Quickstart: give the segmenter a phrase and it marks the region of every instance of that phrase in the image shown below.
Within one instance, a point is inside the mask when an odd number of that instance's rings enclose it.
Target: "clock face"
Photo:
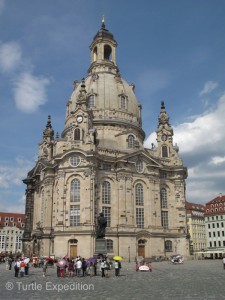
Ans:
[[[166,141],[167,139],[167,137],[164,133],[162,136],[162,141]]]
[[[76,116],[78,117],[76,118],[78,123],[81,123],[83,121],[83,117],[79,115],[80,116]]]

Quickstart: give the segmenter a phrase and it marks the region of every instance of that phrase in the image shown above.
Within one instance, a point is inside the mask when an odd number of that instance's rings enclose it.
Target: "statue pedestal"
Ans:
[[[107,249],[106,240],[102,238],[103,239],[96,239],[95,242],[95,254],[107,254]]]

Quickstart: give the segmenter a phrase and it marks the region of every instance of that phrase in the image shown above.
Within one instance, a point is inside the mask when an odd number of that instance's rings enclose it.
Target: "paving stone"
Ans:
[[[100,273],[95,277],[74,277],[58,278],[56,275],[56,267],[48,267],[46,278],[42,276],[42,269],[30,267],[29,276],[21,278],[15,278],[13,269],[10,271],[5,269],[5,264],[0,264],[0,300],[10,299],[23,300],[27,299],[37,300],[52,299],[56,300],[79,299],[102,299],[106,300],[115,299],[130,299],[128,300],[145,299],[176,300],[220,300],[225,299],[225,286],[224,282],[225,274],[221,260],[202,260],[198,261],[188,261],[180,265],[173,265],[168,262],[152,262],[153,272],[136,272],[135,267],[135,263],[122,263],[121,275],[117,279],[114,274],[114,270],[109,271],[109,278],[101,278]]]

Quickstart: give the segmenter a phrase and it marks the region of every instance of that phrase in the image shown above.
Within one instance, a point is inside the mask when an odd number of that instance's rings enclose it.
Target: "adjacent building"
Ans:
[[[3,253],[10,253],[14,254],[20,252],[22,252],[22,237],[24,232],[25,222],[25,214],[12,213],[0,212],[0,252]]]
[[[206,202],[205,209],[205,222],[206,226],[207,244],[207,250],[209,250],[217,254],[221,253],[225,253],[225,195],[220,194],[220,195],[207,203]]]
[[[194,203],[186,202],[186,203],[187,225],[189,234],[190,242],[190,254],[193,254],[194,252],[203,251],[206,247],[206,238],[205,219],[204,215],[205,211],[205,206],[203,205]]]
[[[168,256],[172,253],[182,253],[185,257],[189,252],[189,243],[187,237],[185,202],[185,181],[187,177],[187,170],[180,157],[178,146],[173,144],[173,131],[163,101],[159,107],[158,125],[156,123],[157,144],[150,149],[144,148],[145,133],[142,128],[142,106],[135,94],[135,85],[127,83],[121,75],[117,62],[117,43],[112,33],[106,29],[104,19],[101,26],[90,45],[91,63],[86,77],[79,81],[75,81],[73,92],[66,105],[65,126],[61,134],[54,135],[51,118],[49,117],[40,142],[38,159],[24,181],[26,185],[26,220],[23,241],[24,254],[64,256],[66,254],[73,257],[77,255],[89,257],[95,253],[96,221],[101,211],[107,219],[106,241],[108,255],[121,255],[126,259],[141,255],[146,257],[159,256]]]

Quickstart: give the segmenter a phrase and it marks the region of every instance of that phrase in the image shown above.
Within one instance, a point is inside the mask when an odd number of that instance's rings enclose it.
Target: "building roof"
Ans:
[[[205,206],[201,204],[187,202],[187,201],[185,202],[186,212],[188,217],[203,218],[204,218]]]
[[[212,200],[206,203],[206,205],[214,203],[218,203],[225,202],[225,195],[220,194],[220,195],[215,198]]]
[[[225,195],[220,194],[219,196],[206,203],[205,210],[205,215],[212,215],[225,214]]]
[[[7,222],[7,227],[13,227],[13,226],[21,228],[23,226],[21,225],[25,223],[25,214],[16,213],[4,212],[0,212],[0,227],[5,227],[5,222]]]
[[[196,210],[203,211],[205,210],[205,206],[201,204],[187,202],[187,200],[185,204],[186,210]]]

